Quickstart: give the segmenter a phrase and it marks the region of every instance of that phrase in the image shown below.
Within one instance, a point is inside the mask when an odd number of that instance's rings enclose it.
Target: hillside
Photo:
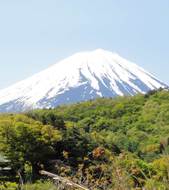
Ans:
[[[133,97],[101,98],[94,100],[70,105],[60,106],[54,109],[35,110],[24,114],[9,114],[0,116],[0,138],[1,142],[0,151],[12,162],[11,166],[14,173],[20,169],[24,172],[22,174],[25,181],[29,181],[25,176],[27,173],[24,168],[25,163],[31,168],[31,180],[42,178],[38,173],[39,169],[44,169],[70,179],[89,188],[101,190],[117,189],[121,190],[130,189],[140,189],[144,188],[150,190],[154,188],[161,190],[169,189],[169,155],[169,92],[164,90],[158,91],[152,91],[145,95],[139,94]],[[16,181],[19,179],[16,174]]]

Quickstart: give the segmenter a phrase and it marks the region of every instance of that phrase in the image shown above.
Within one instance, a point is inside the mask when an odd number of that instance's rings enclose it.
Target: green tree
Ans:
[[[34,175],[35,174],[37,174],[41,164],[45,164],[50,157],[55,154],[55,150],[54,148],[55,144],[62,139],[62,136],[60,132],[53,127],[49,125],[43,125],[39,122],[34,121],[29,119],[24,116],[20,116],[20,119],[16,118],[5,120],[1,120],[0,125],[0,140],[1,144],[0,149],[4,154],[11,162],[12,168],[16,171],[20,169],[22,172],[24,169],[24,164],[27,162],[31,163]],[[20,121],[24,119],[24,122]]]

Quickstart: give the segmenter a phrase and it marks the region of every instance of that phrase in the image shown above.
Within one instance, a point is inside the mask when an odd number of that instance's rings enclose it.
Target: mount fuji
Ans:
[[[134,95],[138,93],[143,93],[160,88],[165,88],[168,86],[134,63],[128,61],[117,54],[102,49],[98,49],[93,51],[77,53],[59,62],[45,70],[27,79],[17,83],[12,86],[0,91],[0,112],[19,112],[39,108],[55,108],[57,105],[66,104],[93,99],[97,97],[114,97],[119,96]]]

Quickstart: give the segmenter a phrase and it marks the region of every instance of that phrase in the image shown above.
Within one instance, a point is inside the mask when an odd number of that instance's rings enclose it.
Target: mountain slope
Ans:
[[[117,54],[100,49],[94,51],[88,52],[77,53],[66,59],[33,76],[10,87],[0,91],[0,112],[23,111],[35,108],[50,108],[62,104],[70,103],[92,99],[96,97],[109,97],[129,95],[134,95],[137,93],[145,93],[150,90],[166,87],[166,85],[137,65],[122,58]]]

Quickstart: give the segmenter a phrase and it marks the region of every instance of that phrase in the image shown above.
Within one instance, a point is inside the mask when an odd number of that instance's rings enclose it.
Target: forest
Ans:
[[[44,170],[55,174],[92,190],[156,190],[169,190],[169,91],[161,89],[157,91],[151,91],[144,95],[140,94],[131,97],[101,98],[69,105],[65,105],[59,106],[54,109],[45,109],[30,111],[23,113],[0,114],[0,190],[43,190],[76,189],[60,183],[56,184],[46,176],[42,175],[40,171]]]

